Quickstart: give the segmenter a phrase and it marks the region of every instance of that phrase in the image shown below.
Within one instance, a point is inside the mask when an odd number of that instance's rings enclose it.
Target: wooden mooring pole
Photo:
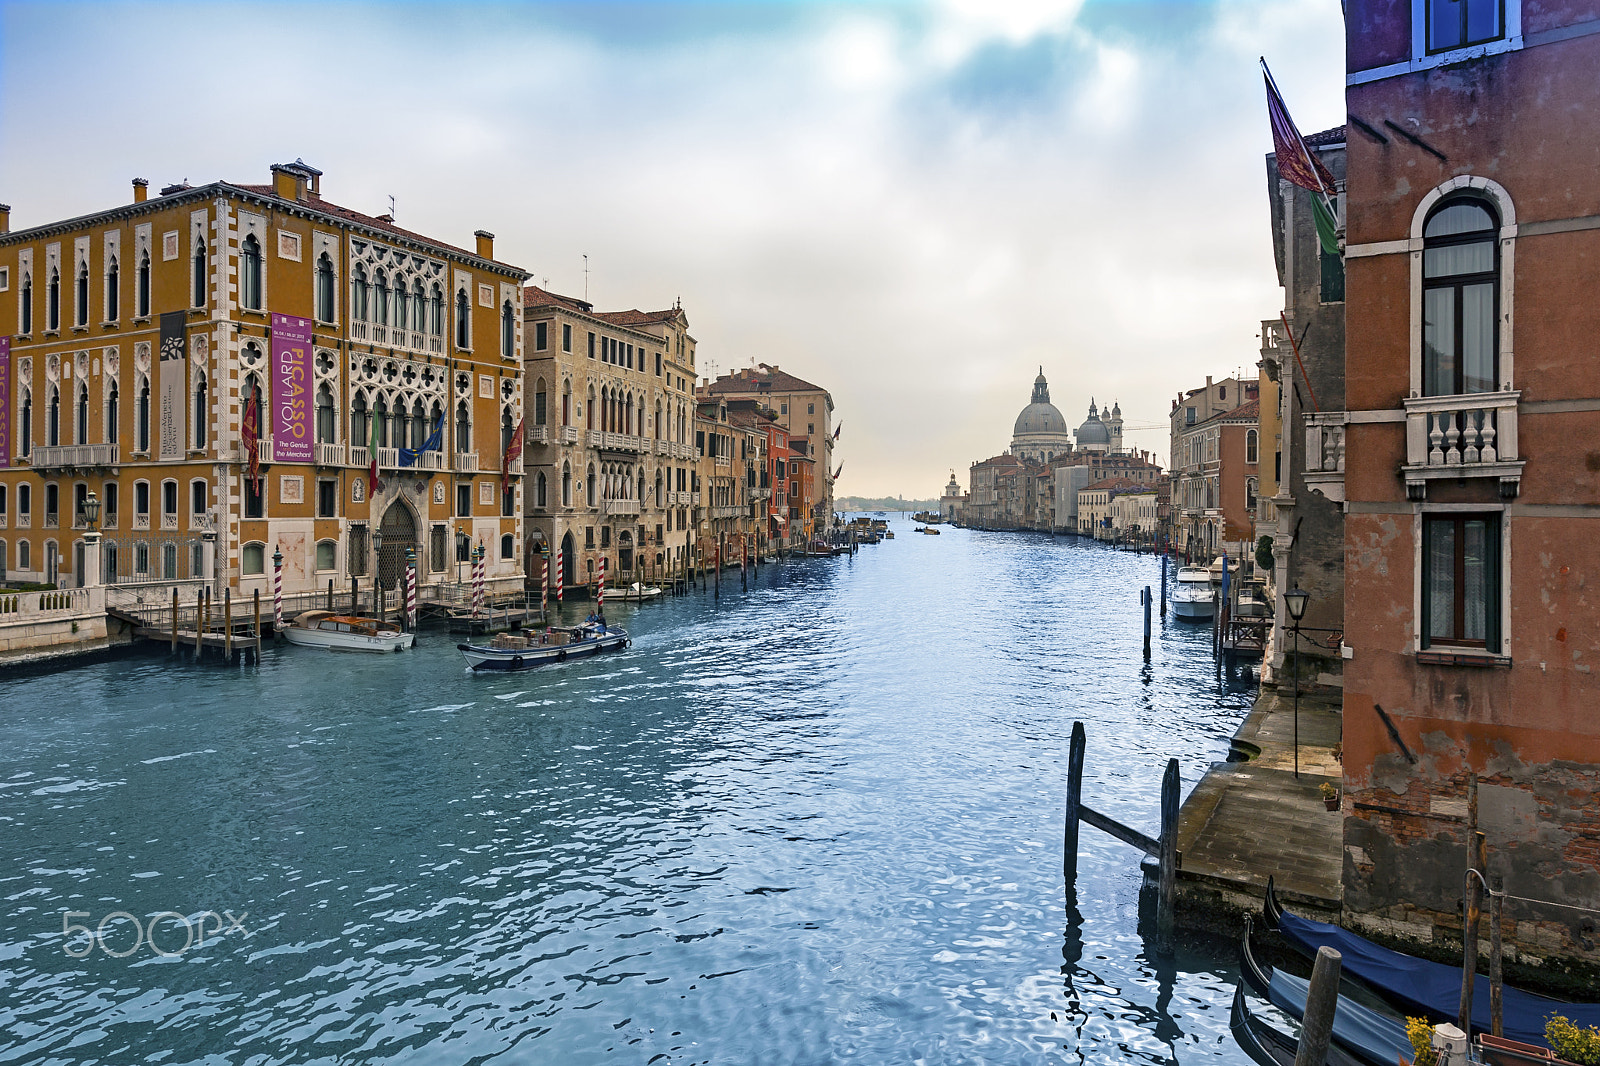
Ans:
[[[1167,607],[1167,564],[1168,560],[1166,554],[1162,553],[1159,557],[1160,563],[1161,588],[1160,595],[1160,614],[1164,620]]]
[[[202,637],[204,629],[201,616],[209,614],[205,610],[205,590],[198,590],[197,595],[197,606],[195,648],[196,658],[200,656],[202,648]]]
[[[1152,591],[1150,586],[1145,585],[1140,596],[1143,608],[1143,654],[1146,661],[1150,660],[1151,654],[1152,604]]]
[[[233,639],[231,605],[231,586],[224,589],[224,613],[223,617],[225,661],[231,664],[233,655]]]
[[[1476,773],[1471,773],[1468,778],[1467,813],[1467,864],[1463,921],[1463,947],[1462,980],[1457,1024],[1460,1029],[1470,1037],[1473,1000],[1478,959],[1478,929],[1481,917],[1481,855],[1484,849],[1485,835],[1478,830],[1478,791]]]
[[[1176,868],[1177,864],[1177,831],[1179,812],[1179,766],[1177,758],[1170,758],[1163,776],[1161,799],[1161,828],[1159,864],[1158,909],[1158,932],[1164,946],[1171,946],[1175,925]]]
[[[1315,960],[1295,1060],[1295,1066],[1322,1066],[1326,1063],[1334,1018],[1338,1002],[1338,989],[1342,958],[1341,953],[1323,944],[1318,950]]]
[[[260,590],[256,589],[252,593],[254,626],[255,662],[259,666],[261,649],[261,623]]]
[[[1069,772],[1063,846],[1063,875],[1068,886],[1075,887],[1077,867],[1082,778],[1086,739],[1082,722],[1074,722],[1069,741]]]
[[[175,654],[177,650],[178,633],[179,589],[175,586],[172,590],[172,609],[170,639],[170,653]]]

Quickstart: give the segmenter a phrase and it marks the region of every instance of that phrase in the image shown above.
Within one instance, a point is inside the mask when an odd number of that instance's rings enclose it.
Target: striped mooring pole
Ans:
[[[597,590],[597,608],[598,612],[603,612],[607,567],[608,560],[602,556],[600,563]]]
[[[275,634],[283,629],[282,598],[282,559],[281,550],[275,547],[273,560],[274,564],[273,581],[273,610]]]
[[[559,606],[563,601],[564,569],[564,564],[562,559],[558,558],[556,562],[555,573],[555,599]]]
[[[474,583],[473,598],[473,612],[474,616],[478,615],[482,605],[484,590],[484,554],[481,543],[474,550],[473,579]]]
[[[408,549],[408,563],[406,573],[406,613],[408,626],[414,629],[417,623],[417,574],[415,554],[415,549]]]
[[[541,587],[541,621],[547,615],[549,592],[549,556],[547,552],[542,556]]]

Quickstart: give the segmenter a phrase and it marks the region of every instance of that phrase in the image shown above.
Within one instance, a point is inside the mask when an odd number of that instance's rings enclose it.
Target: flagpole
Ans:
[[[1337,213],[1311,152],[1310,146],[1306,144],[1304,137],[1293,123],[1293,118],[1289,117],[1290,124],[1299,140],[1302,149],[1313,163],[1311,170],[1323,199],[1324,206],[1337,227]],[[1288,115],[1286,102],[1263,56],[1259,56],[1259,61],[1267,81],[1283,108],[1286,116]]]

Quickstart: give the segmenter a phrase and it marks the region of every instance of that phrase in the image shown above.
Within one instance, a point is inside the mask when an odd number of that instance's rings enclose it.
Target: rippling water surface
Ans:
[[[726,574],[720,602],[710,592],[609,612],[635,632],[631,651],[515,676],[471,676],[446,633],[425,631],[416,652],[382,659],[270,648],[258,670],[147,654],[0,685],[0,1063],[523,1062],[534,1063],[1245,1062],[1226,1030],[1232,967],[1225,946],[1190,945],[1164,958],[1141,936],[1137,853],[1089,828],[1082,832],[1078,907],[1066,907],[1060,873],[1061,805],[1070,722],[1088,725],[1087,798],[1154,832],[1164,759],[1181,758],[1186,789],[1225,750],[1250,694],[1216,684],[1205,631],[1167,622],[1143,663],[1138,587],[1159,581],[1156,561],[1064,539],[955,530],[924,538],[899,519],[900,537],[850,557],[766,565],[746,593]],[[133,930],[156,914],[157,955]],[[63,933],[64,922],[102,927],[102,936]]]

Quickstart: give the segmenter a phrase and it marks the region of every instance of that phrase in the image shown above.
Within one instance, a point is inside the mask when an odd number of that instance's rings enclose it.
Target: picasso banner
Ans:
[[[186,311],[163,313],[160,318],[159,380],[160,397],[159,418],[159,457],[164,458],[183,458],[185,442],[187,377],[186,342]]]
[[[8,336],[0,336],[0,467],[8,466],[10,462],[11,443],[10,430],[11,363],[10,343],[12,339]]]
[[[312,320],[274,313],[271,317],[271,428],[273,436],[273,461],[278,462],[314,462],[313,419],[311,407],[311,362]]]

